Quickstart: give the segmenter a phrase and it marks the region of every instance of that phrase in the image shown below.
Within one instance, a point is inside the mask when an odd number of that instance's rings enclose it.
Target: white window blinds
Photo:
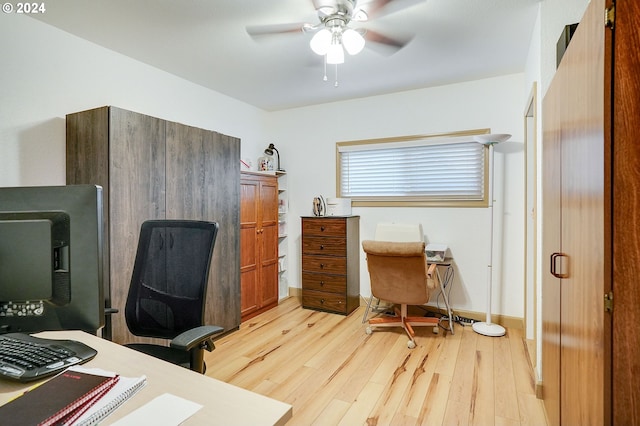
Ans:
[[[435,143],[426,140],[395,143],[380,143],[349,145],[338,144],[339,166],[339,184],[340,196],[362,201],[443,201],[450,200],[473,201],[482,201],[484,197],[484,180],[485,150],[483,145],[465,138],[462,142],[458,140],[449,143],[440,141]]]

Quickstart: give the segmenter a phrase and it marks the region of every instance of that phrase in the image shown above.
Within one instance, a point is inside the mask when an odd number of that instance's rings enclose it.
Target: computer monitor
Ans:
[[[64,186],[0,188],[0,333],[74,329],[95,333],[104,326],[103,253],[103,215],[102,188],[94,185],[70,185]]]

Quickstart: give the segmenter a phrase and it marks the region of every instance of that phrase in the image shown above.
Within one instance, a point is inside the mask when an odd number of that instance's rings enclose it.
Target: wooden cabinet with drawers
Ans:
[[[360,247],[359,230],[359,216],[302,217],[302,304],[304,308],[320,310],[347,315],[359,306],[359,251]]]

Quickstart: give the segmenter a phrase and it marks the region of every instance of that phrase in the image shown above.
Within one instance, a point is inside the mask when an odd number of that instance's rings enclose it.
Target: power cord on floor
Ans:
[[[476,322],[476,320],[470,318],[454,315],[453,320],[454,318],[454,321],[464,326],[469,326]]]

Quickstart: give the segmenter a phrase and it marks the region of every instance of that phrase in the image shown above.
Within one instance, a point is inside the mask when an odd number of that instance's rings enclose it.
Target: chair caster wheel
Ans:
[[[365,332],[367,335],[371,335],[372,333],[372,328],[370,327],[366,327]]]
[[[407,344],[407,347],[410,349],[414,349],[416,346],[415,342],[411,340],[409,340]]]

